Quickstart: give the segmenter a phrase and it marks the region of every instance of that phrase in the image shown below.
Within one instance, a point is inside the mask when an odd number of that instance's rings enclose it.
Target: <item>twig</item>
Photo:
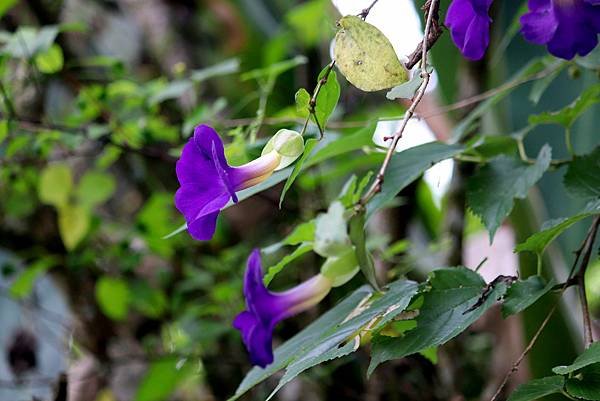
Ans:
[[[575,258],[570,271],[568,279],[563,285],[558,298],[538,329],[526,347],[512,366],[505,376],[503,380],[490,401],[496,401],[513,373],[517,371],[524,358],[531,350],[542,332],[547,325],[551,317],[557,308],[563,293],[569,286],[575,272],[578,274],[585,270],[590,259],[597,231],[600,224],[600,215],[594,221],[580,247],[575,253]],[[580,270],[577,272],[577,267],[581,258]],[[585,316],[584,318],[584,327],[585,325]],[[591,323],[589,327],[591,331]],[[582,254],[583,258],[581,259]],[[589,312],[588,317],[589,320]]]
[[[399,129],[392,138],[392,142],[389,147],[384,160],[376,177],[370,188],[360,200],[357,207],[362,209],[376,194],[380,192],[383,184],[385,173],[388,167],[397,145],[406,127],[408,122],[413,115],[416,108],[422,99],[430,80],[430,73],[426,70],[427,60],[427,50],[428,52],[427,42],[432,25],[433,17],[437,16],[434,12],[438,6],[438,0],[430,0],[427,16],[422,45],[421,66],[421,76],[423,80],[409,108],[406,112]]]
[[[316,113],[317,98],[319,93],[321,89],[326,83],[331,72],[335,64],[335,60],[333,60],[327,67],[323,76],[318,82],[309,101],[309,114],[306,120],[301,134],[304,134],[309,120],[311,115],[312,115],[320,133],[320,139],[322,139],[324,135],[324,128],[318,120]]]
[[[371,10],[379,0],[373,0],[373,2],[366,8],[361,11],[358,15],[360,17],[364,20],[366,19]]]
[[[587,300],[585,285],[585,273],[591,257],[593,247],[596,237],[598,229],[600,225],[600,216],[597,216],[592,224],[591,233],[591,237],[590,235],[587,249],[583,257],[580,269],[577,273],[578,287],[583,316],[583,321],[584,343],[586,349],[594,342],[592,326],[589,308]]]
[[[439,1],[428,0],[423,6],[422,9],[432,15],[431,24],[429,28],[426,27],[424,34],[424,40],[417,47],[414,52],[410,55],[408,60],[405,64],[406,68],[410,70],[424,57],[426,53],[437,41],[443,33],[443,30],[439,23]],[[422,63],[422,69],[425,69],[426,65]],[[424,46],[425,51],[422,50]]]

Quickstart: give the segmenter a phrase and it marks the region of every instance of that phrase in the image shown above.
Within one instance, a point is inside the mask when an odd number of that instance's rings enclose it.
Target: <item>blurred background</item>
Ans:
[[[226,154],[231,164],[241,164],[257,156],[266,140],[280,128],[296,128],[304,121],[294,105],[294,94],[302,86],[312,92],[320,70],[331,61],[331,43],[340,14],[356,14],[371,2],[356,0],[102,0],[2,0],[0,10],[0,400],[138,401],[155,400],[225,400],[233,394],[250,366],[238,332],[231,327],[232,318],[243,309],[242,278],[249,250],[277,243],[297,225],[324,211],[352,175],[360,177],[379,166],[383,156],[374,146],[395,130],[396,121],[376,123],[378,118],[402,116],[404,104],[386,100],[383,93],[365,94],[350,86],[339,73],[342,97],[327,127],[327,136],[350,135],[365,129],[372,138],[359,151],[335,157],[302,173],[279,210],[280,184],[223,212],[212,242],[195,242],[185,233],[162,239],[185,222],[172,205],[177,184],[174,165],[180,150],[198,123],[213,125],[227,141]],[[535,270],[535,257],[513,255],[514,245],[539,228],[542,221],[576,212],[583,206],[560,191],[564,169],[547,174],[529,199],[518,202],[511,223],[502,227],[491,247],[482,225],[465,208],[463,178],[473,170],[469,163],[443,162],[402,193],[394,204],[371,219],[369,245],[376,257],[379,277],[386,281],[405,275],[422,281],[433,268],[463,264],[474,268],[487,258],[480,271],[486,279]],[[368,352],[363,351],[312,369],[286,386],[276,397],[281,400],[472,400],[489,398],[552,304],[552,293],[522,315],[504,320],[496,308],[454,341],[430,355],[418,355],[384,364],[367,380]],[[494,3],[493,45],[485,62],[464,63],[445,32],[432,51],[436,83],[417,112],[422,117],[406,133],[401,146],[450,138],[453,127],[475,106],[443,108],[500,85],[545,51],[524,42],[516,32],[515,17],[522,1]],[[526,126],[529,114],[565,106],[598,76],[572,67],[560,69],[541,99],[531,100],[532,83],[524,84],[483,114],[481,130],[490,135],[509,135]],[[528,378],[547,375],[552,367],[573,359],[580,344],[578,313],[557,313],[518,374],[511,379],[511,388]],[[380,0],[367,18],[389,37],[401,59],[411,53],[421,38],[421,1]],[[360,274],[344,287],[338,288],[316,309],[284,322],[276,332],[276,345],[291,336],[365,281]],[[549,250],[546,271],[560,281],[566,277],[572,254],[585,232],[585,222]],[[311,252],[294,261],[274,281],[273,288],[284,288],[316,274],[322,261]],[[544,125],[526,137],[526,150],[534,156],[545,142],[553,145],[555,159],[566,155],[561,131]],[[589,111],[572,129],[576,151],[591,152],[600,113]],[[600,260],[588,272],[587,285],[595,315],[600,317]],[[246,399],[265,400],[277,377],[250,391]],[[264,254],[265,266],[276,264],[290,249],[272,249]],[[578,308],[573,293],[564,306],[572,311]]]

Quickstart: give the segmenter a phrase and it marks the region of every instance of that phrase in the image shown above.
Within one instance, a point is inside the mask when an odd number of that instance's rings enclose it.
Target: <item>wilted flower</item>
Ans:
[[[282,292],[271,292],[264,285],[259,251],[255,249],[249,257],[244,279],[244,292],[247,310],[238,314],[232,325],[241,332],[243,341],[250,354],[250,359],[253,364],[264,367],[273,362],[272,338],[274,327],[282,320],[306,310],[320,302],[327,294],[332,286],[332,280],[321,274],[317,275],[305,282],[289,290]]]
[[[303,151],[303,139],[298,133],[288,130],[280,130],[266,145],[260,158],[238,167],[229,166],[225,157],[223,142],[214,129],[206,125],[200,125],[195,128],[193,136],[184,147],[176,166],[176,172],[180,185],[175,197],[175,206],[184,215],[190,235],[197,240],[210,240],[215,230],[217,217],[220,211],[230,200],[237,202],[236,192],[258,184],[268,178],[275,170],[285,167],[295,160]]]
[[[597,36],[600,31],[600,0],[529,0],[528,5],[530,11],[521,17],[522,33],[526,40],[536,44],[545,45],[551,54],[564,59],[571,59],[576,55],[585,56],[593,50],[598,42]]]
[[[483,57],[489,44],[490,38],[489,32],[491,20],[488,13],[493,0],[454,0],[450,5],[446,15],[445,24],[450,30],[451,36],[453,41],[465,57],[472,60],[478,60]]]

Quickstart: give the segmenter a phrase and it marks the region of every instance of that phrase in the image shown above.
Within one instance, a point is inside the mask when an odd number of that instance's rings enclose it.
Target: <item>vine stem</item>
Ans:
[[[408,122],[415,112],[416,108],[424,97],[425,91],[429,83],[431,74],[426,70],[427,63],[428,41],[434,15],[437,8],[439,0],[430,0],[428,9],[426,22],[423,39],[421,45],[422,49],[421,60],[421,77],[423,80],[410,106],[406,112],[402,121],[399,129],[391,138],[392,141],[389,147],[383,162],[377,175],[369,189],[359,201],[357,207],[361,209],[378,193],[380,192],[383,184],[385,174],[398,143],[403,134]]]
[[[551,309],[526,347],[514,363],[495,392],[490,401],[496,401],[502,392],[512,374],[517,371],[524,358],[531,350],[537,341],[542,332],[547,325],[558,306],[561,298],[563,294],[568,287],[571,280],[576,272],[577,277],[581,277],[585,272],[586,268],[589,263],[598,229],[600,225],[600,216],[596,217],[580,247],[575,253],[575,258],[570,271],[568,278],[561,288],[558,298]],[[588,335],[591,343],[591,324],[587,302],[584,307],[582,298],[582,307],[584,315],[584,335],[586,339],[586,347],[590,345],[587,342]],[[576,270],[581,258],[581,263],[579,271]]]

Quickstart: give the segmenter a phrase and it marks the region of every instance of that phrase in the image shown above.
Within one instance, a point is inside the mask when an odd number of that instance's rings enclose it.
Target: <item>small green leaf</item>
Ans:
[[[38,69],[43,73],[48,74],[52,74],[60,71],[63,67],[64,62],[64,58],[62,50],[60,46],[56,44],[52,44],[50,48],[44,52],[37,54],[35,58],[35,63]]]
[[[192,71],[190,79],[195,82],[201,82],[214,77],[228,75],[239,72],[240,62],[238,58],[231,58],[218,63],[206,68]]]
[[[326,82],[322,85],[316,98],[315,113],[315,117],[320,127],[324,129],[330,116],[334,111],[339,99],[341,90],[337,78],[336,71],[331,70],[327,78]],[[319,80],[323,79],[330,67],[326,67],[319,73]]]
[[[155,105],[163,102],[170,99],[176,99],[180,97],[185,93],[193,88],[193,83],[191,80],[183,79],[170,82],[168,85],[161,89],[150,97],[149,102],[150,105]]]
[[[245,73],[240,76],[240,79],[243,81],[268,77],[276,77],[281,74],[300,65],[307,63],[308,59],[304,56],[296,56],[296,57],[269,65],[268,67],[252,70]]]
[[[91,216],[88,209],[79,205],[63,205],[58,209],[59,227],[59,231],[64,244],[67,250],[71,251],[82,241],[89,229]]]
[[[355,248],[356,258],[360,268],[368,282],[376,289],[380,289],[377,281],[374,263],[371,255],[366,247],[365,220],[365,212],[362,210],[351,217],[349,224],[350,234],[350,239]]]
[[[50,257],[46,257],[37,260],[29,266],[26,267],[13,282],[10,287],[10,295],[17,299],[22,299],[30,295],[37,279],[56,263],[55,259]]]
[[[296,248],[291,254],[285,256],[276,264],[268,268],[266,273],[263,278],[263,281],[266,286],[268,286],[272,280],[278,273],[282,271],[284,267],[290,263],[306,253],[311,251],[313,247],[311,243],[303,243]]]
[[[137,281],[129,288],[131,294],[129,298],[133,307],[146,316],[155,319],[160,318],[165,312],[168,306],[168,302],[167,298],[162,290],[154,288],[142,281]]]
[[[309,105],[311,96],[305,88],[300,88],[295,95],[295,101],[297,114],[302,117],[306,118],[309,114]]]
[[[72,177],[70,167],[65,164],[55,164],[47,167],[42,171],[38,186],[38,193],[41,201],[45,203],[50,204],[58,208],[66,205],[70,195],[72,187]]]
[[[470,209],[479,216],[489,232],[490,243],[493,239],[495,232],[512,210],[515,198],[522,199],[526,197],[529,190],[543,175],[550,165],[551,157],[551,148],[546,144],[541,150],[535,163],[530,165],[512,157],[500,156],[484,166],[470,178],[467,184],[467,199]]]
[[[408,99],[412,99],[424,80],[421,76],[419,69],[414,72],[413,76],[409,81],[402,84],[394,87],[385,95],[388,100],[394,100],[399,98]]]
[[[305,162],[310,155],[313,149],[319,141],[316,139],[311,138],[306,141],[304,148],[304,153],[300,158],[295,164],[292,171],[284,185],[284,187],[280,196],[279,207],[281,208],[284,199],[287,192],[291,187],[293,183],[300,173]]]
[[[130,301],[130,293],[128,284],[123,279],[104,276],[97,280],[95,292],[96,299],[100,308],[104,314],[114,320],[123,320],[127,317]]]
[[[76,190],[76,194],[78,202],[82,207],[92,208],[103,203],[111,197],[115,189],[115,179],[110,175],[105,173],[93,171],[90,171],[85,173],[78,185]]]
[[[525,280],[521,280],[514,283],[509,287],[503,301],[502,310],[502,314],[504,318],[510,315],[516,314],[524,310],[535,302],[545,294],[552,289],[554,283],[551,281],[546,284],[543,278],[539,276],[531,276]]]
[[[566,390],[569,395],[582,399],[594,401],[600,400],[600,363],[587,366],[582,369],[574,376],[566,380]]]
[[[261,155],[267,154],[273,151],[277,152],[281,158],[281,160],[275,171],[283,169],[293,163],[304,151],[304,138],[296,131],[285,129],[280,129],[276,134],[271,137],[262,150]]]
[[[399,60],[390,42],[380,30],[356,16],[348,15],[338,21],[339,30],[335,38],[335,47],[334,51],[336,64],[341,72],[351,84],[360,89],[368,92],[391,88],[408,81],[408,72]]]
[[[152,362],[136,393],[134,401],[161,401],[166,400],[177,387],[180,382],[188,376],[191,371],[191,365],[185,359],[181,360],[175,357],[168,357]]]
[[[577,119],[592,106],[600,101],[600,84],[596,84],[589,87],[573,102],[568,106],[558,111],[552,112],[546,112],[536,115],[531,115],[529,118],[529,123],[533,125],[544,124],[557,124],[569,129]]]
[[[581,212],[567,218],[555,219],[544,223],[541,231],[537,232],[531,236],[524,242],[517,245],[515,249],[516,252],[520,252],[529,251],[541,255],[547,246],[551,242],[567,229],[576,223],[591,215],[600,214],[600,201],[595,201],[589,203]]]
[[[507,401],[534,401],[548,395],[562,392],[565,380],[562,376],[552,376],[548,377],[532,380],[519,386],[509,397]]]
[[[589,365],[600,363],[600,341],[599,341],[592,344],[581,354],[577,357],[571,365],[554,367],[552,370],[555,374],[566,375]]]
[[[575,157],[573,161],[569,163],[567,172],[564,177],[564,182],[567,189],[572,195],[583,198],[600,198],[600,147],[598,147],[588,155]]]

